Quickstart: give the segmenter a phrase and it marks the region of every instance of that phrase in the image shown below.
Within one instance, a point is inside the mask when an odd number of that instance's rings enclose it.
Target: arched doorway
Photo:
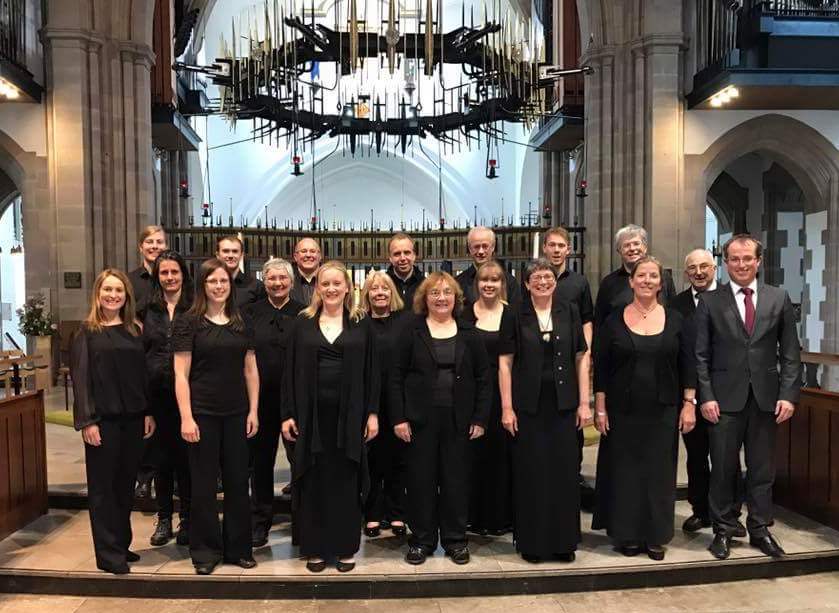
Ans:
[[[839,271],[836,229],[839,209],[839,151],[822,135],[804,123],[786,116],[769,114],[741,123],[716,140],[703,154],[685,156],[687,201],[704,210],[709,206],[719,220],[729,222],[728,232],[747,231],[761,238],[766,246],[762,275],[767,282],[784,287],[800,306],[800,334],[803,347],[810,351],[836,352],[838,347],[836,302]],[[719,232],[719,240],[726,238],[726,232]]]

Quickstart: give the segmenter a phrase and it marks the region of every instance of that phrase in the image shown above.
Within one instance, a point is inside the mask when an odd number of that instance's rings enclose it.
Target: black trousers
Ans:
[[[709,494],[711,471],[709,460],[710,446],[709,430],[710,424],[697,409],[696,423],[695,428],[682,436],[686,451],[686,466],[688,478],[688,499],[691,505],[693,515],[706,519],[710,518],[708,498]]]
[[[200,442],[189,444],[189,456],[192,481],[192,498],[190,528],[190,553],[194,564],[214,563],[226,559],[233,560],[252,556],[250,506],[248,494],[248,447],[246,435],[246,415],[218,416],[195,415],[200,433]],[[219,525],[216,494],[219,465],[221,467],[224,492],[223,511],[223,524]]]
[[[181,436],[181,422],[175,398],[157,398],[155,402],[157,427],[155,437],[158,438],[159,460],[155,477],[156,495],[158,506],[158,516],[162,519],[171,519],[174,511],[174,483],[177,478],[180,505],[179,514],[181,521],[188,520],[190,514],[191,492],[191,483],[189,466],[188,445]]]
[[[746,405],[741,412],[720,414],[719,423],[709,425],[711,458],[712,463],[709,496],[709,507],[715,533],[732,536],[737,524],[739,506],[737,493],[740,474],[740,448],[744,449],[746,466],[745,497],[748,508],[747,529],[752,537],[764,537],[773,521],[773,505],[772,492],[775,476],[775,446],[777,427],[774,412],[760,411],[751,390]]]
[[[380,429],[379,435],[368,445],[368,460],[370,479],[370,488],[365,509],[366,522],[395,521],[404,521],[406,494],[406,444],[396,437],[391,426],[386,423]]]
[[[462,548],[467,544],[466,532],[468,519],[469,473],[469,449],[467,433],[458,431],[454,419],[453,407],[434,407],[429,410],[429,418],[427,423],[412,428],[412,439],[407,452],[408,470],[408,518],[411,531],[410,545],[420,547],[430,553],[436,549],[438,538],[446,551]]]
[[[144,439],[136,479],[137,483],[147,483],[150,485],[153,479],[156,475],[160,459],[160,449],[158,443],[158,437],[154,436],[148,439]]]
[[[125,566],[127,551],[132,539],[130,516],[133,504],[135,481],[143,447],[143,416],[123,419],[105,420],[98,422],[102,444],[97,447],[85,444],[85,455],[90,519],[97,566],[105,571]]]
[[[281,433],[281,419],[278,411],[274,408],[259,411],[259,429],[255,437],[249,440],[250,460],[252,469],[251,480],[251,497],[252,525],[254,532],[258,530],[268,532],[272,526],[274,493],[274,471]]]

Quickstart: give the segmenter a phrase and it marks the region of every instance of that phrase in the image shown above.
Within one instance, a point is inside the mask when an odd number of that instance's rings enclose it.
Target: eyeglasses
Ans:
[[[530,282],[547,282],[555,279],[553,274],[547,273],[549,274],[534,274],[530,276]]]
[[[741,264],[746,265],[750,265],[754,263],[757,259],[756,257],[752,256],[744,256],[742,257],[730,257],[726,259],[726,262],[736,265],[740,265]]]
[[[205,283],[208,285],[218,285],[222,286],[229,285],[230,281],[226,278],[221,278],[223,279],[206,279]]]
[[[452,297],[454,294],[454,290],[447,288],[441,291],[436,289],[428,291],[428,295],[433,298],[438,298],[442,296],[445,297]]]

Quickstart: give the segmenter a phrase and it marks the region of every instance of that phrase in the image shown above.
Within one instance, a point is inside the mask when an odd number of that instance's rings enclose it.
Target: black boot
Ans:
[[[153,534],[150,539],[150,544],[153,546],[161,546],[166,544],[173,538],[172,523],[171,518],[159,518]]]
[[[189,545],[189,518],[182,518],[179,523],[179,526],[177,531],[176,542],[178,545],[185,546]]]

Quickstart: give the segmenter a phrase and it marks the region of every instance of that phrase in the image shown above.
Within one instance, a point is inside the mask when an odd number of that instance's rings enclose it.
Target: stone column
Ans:
[[[51,257],[56,276],[54,301],[59,320],[80,320],[86,312],[90,286],[98,271],[107,266],[129,269],[137,265],[136,239],[140,228],[152,221],[154,197],[152,174],[150,95],[150,70],[154,57],[149,44],[126,39],[131,36],[128,13],[141,8],[113,8],[115,24],[103,17],[101,29],[88,22],[91,9],[85,0],[49,0],[47,25],[42,33],[48,75],[46,98],[50,185],[55,235]],[[65,289],[63,279],[65,272],[81,273],[82,287]]]

